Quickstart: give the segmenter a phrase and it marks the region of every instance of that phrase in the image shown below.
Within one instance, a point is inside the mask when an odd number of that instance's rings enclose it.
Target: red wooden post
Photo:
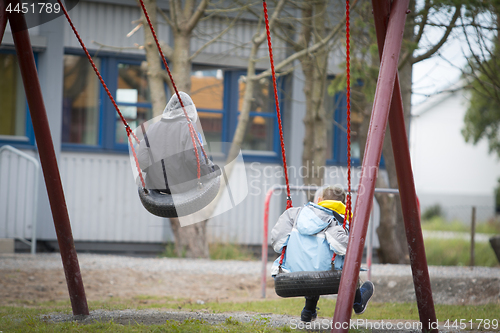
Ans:
[[[420,318],[424,332],[429,331],[437,332],[437,328],[432,328],[431,324],[437,322],[434,306],[421,227],[419,209],[414,182],[404,117],[403,107],[398,74],[396,78],[389,117],[389,124],[398,181],[403,214],[411,264],[418,309]],[[372,0],[379,51],[381,57],[387,29],[387,19],[390,9],[390,4]]]
[[[52,139],[37,72],[29,35],[24,15],[11,11],[8,15],[25,90],[34,130],[41,163],[53,217],[70,298],[74,315],[88,315],[89,313],[81,274],[72,234],[70,222],[64,195]]]
[[[332,332],[348,332],[355,292],[357,284],[368,223],[373,203],[373,197],[385,133],[395,81],[399,56],[403,37],[404,26],[409,0],[394,0],[387,32],[387,37],[383,53],[374,101],[372,114],[363,161],[362,172],[355,209],[353,224],[350,237],[334,315]]]

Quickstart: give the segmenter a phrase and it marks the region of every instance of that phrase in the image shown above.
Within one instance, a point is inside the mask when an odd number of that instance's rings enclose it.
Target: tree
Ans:
[[[468,64],[463,74],[467,82],[466,90],[470,92],[470,102],[464,120],[464,126],[462,133],[466,141],[476,144],[485,137],[488,141],[490,153],[496,153],[500,158],[500,110],[498,106],[500,102],[500,35],[498,31],[500,24],[500,1],[491,0],[489,1],[471,1],[466,7],[466,12],[462,20],[463,31],[471,54],[468,58]]]
[[[433,1],[427,0],[418,8],[415,0],[411,0],[404,32],[403,43],[399,64],[399,74],[407,133],[409,129],[411,106],[412,65],[429,58],[436,54],[449,38],[461,13],[461,5],[452,1]],[[366,141],[366,136],[370,120],[371,110],[379,69],[379,52],[376,41],[371,4],[364,0],[355,10],[355,18],[352,29],[352,54],[356,55],[352,60],[351,71],[352,109],[360,119],[359,129],[358,133],[362,157]],[[382,263],[409,263],[407,241],[405,235],[400,200],[398,196],[382,194],[375,194],[376,198],[380,206],[380,225],[377,231],[380,241],[379,258]],[[387,176],[387,180],[379,174],[376,183],[376,187],[386,187],[397,188],[398,184],[390,135],[388,126],[383,145],[383,154]],[[426,36],[425,31],[427,25],[442,28],[442,34],[435,43],[424,42]],[[345,76],[338,76],[331,85],[330,92],[334,93],[345,89]]]
[[[203,16],[209,4],[209,0],[201,0],[197,6],[195,0],[184,1],[184,8],[179,0],[170,1],[169,17],[156,6],[156,0],[145,0],[144,3],[153,26],[157,32],[157,14],[160,13],[173,32],[174,47],[164,44],[160,45],[165,55],[170,61],[170,66],[178,90],[183,91],[189,94],[191,90],[191,73],[192,61],[190,43],[193,31],[199,21]],[[164,87],[164,81],[169,84],[171,93],[173,92],[172,83],[164,69],[153,36],[143,13],[141,19],[144,30],[144,48],[146,53],[148,82],[150,87],[153,111],[154,116],[161,115],[167,100]],[[208,243],[206,237],[206,221],[181,228],[178,218],[170,218],[171,226],[175,239],[175,252],[179,256],[208,258]]]
[[[191,53],[189,40],[196,24],[207,10],[209,4],[207,0],[202,0],[195,9],[195,1],[187,1],[182,9],[180,1],[171,1],[169,17],[156,7],[155,0],[146,0],[145,3],[153,25],[157,25],[156,12],[160,14],[172,29],[174,37],[174,44],[173,48],[166,45],[162,45],[165,54],[170,61],[175,82],[179,89],[188,93],[190,92],[191,61],[201,50]],[[258,51],[266,40],[266,32],[263,26],[262,10],[253,10],[252,5],[237,3],[233,9],[224,11],[241,10],[247,10],[259,17],[259,26],[256,33],[252,38],[244,89],[243,101],[238,122],[229,152],[226,161],[231,161],[238,155],[249,121],[251,107],[257,92],[256,84],[271,75],[270,69],[256,75],[256,64],[258,60]],[[190,257],[208,257],[208,248],[206,238],[206,228],[207,220],[216,205],[217,197],[206,212],[206,219],[202,222],[186,227],[181,228],[177,219],[171,219],[172,230],[176,239],[176,251],[178,255],[184,255]],[[319,31],[323,31],[320,36],[315,38],[313,42],[304,44],[293,53],[274,67],[279,75],[286,74],[294,61],[303,57],[309,57],[321,52],[340,31],[340,25],[326,34],[325,29],[318,26]],[[146,54],[148,65],[148,79],[152,95],[164,95],[163,82],[171,84],[167,75],[161,68],[160,60],[151,34],[148,29],[144,29]],[[287,0],[279,0],[275,4],[270,16],[269,23],[270,29],[274,31]],[[153,101],[154,114],[160,114],[167,100],[160,97]],[[326,69],[320,65],[314,71],[321,71],[322,75],[326,75]],[[225,171],[228,178],[231,173],[230,167],[226,167]],[[216,39],[229,29],[230,24]],[[144,16],[142,25],[147,26]],[[323,101],[319,101],[316,105],[321,106]],[[325,7],[326,1],[322,1],[322,6]],[[303,1],[307,8],[309,2]],[[318,13],[324,9],[317,9]],[[215,41],[211,40],[206,45]]]

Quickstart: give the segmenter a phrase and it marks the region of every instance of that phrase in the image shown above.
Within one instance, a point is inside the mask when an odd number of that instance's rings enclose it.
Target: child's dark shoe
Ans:
[[[308,310],[305,308],[304,308],[301,313],[301,321],[304,322],[311,322],[311,321],[316,319],[317,317],[317,312],[315,309],[314,311]]]
[[[374,286],[372,282],[370,281],[366,281],[360,288],[361,298],[361,302],[354,302],[353,307],[354,310],[357,315],[361,314],[366,310],[367,304],[374,292]]]

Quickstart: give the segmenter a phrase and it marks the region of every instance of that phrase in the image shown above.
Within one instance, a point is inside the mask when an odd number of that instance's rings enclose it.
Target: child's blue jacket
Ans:
[[[302,207],[288,209],[279,218],[271,233],[271,240],[273,248],[276,252],[281,253],[283,246],[287,246],[282,267],[284,272],[331,270],[331,261],[334,251],[337,255],[334,264],[335,269],[342,269],[348,241],[348,223],[345,231],[341,222],[334,217],[333,208],[343,219],[345,212],[345,205],[339,201],[327,200],[316,204],[310,202]],[[273,276],[278,273],[280,257],[274,262],[271,272]]]

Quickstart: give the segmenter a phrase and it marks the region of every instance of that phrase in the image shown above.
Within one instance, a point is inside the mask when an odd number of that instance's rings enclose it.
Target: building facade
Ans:
[[[64,16],[29,29],[59,166],[77,249],[124,248],[132,251],[145,244],[163,244],[173,240],[169,220],[150,215],[141,205],[131,170],[125,131]],[[141,12],[135,0],[85,0],[78,3],[69,13],[118,105],[131,126],[135,127],[152,117],[151,101],[145,72],[142,30],[126,36],[137,24]],[[262,242],[262,225],[265,194],[272,185],[284,183],[277,120],[270,80],[259,81],[248,128],[242,148],[247,186],[250,192],[241,204],[209,221],[208,228],[210,241],[257,245]],[[209,142],[230,142],[236,128],[242,97],[251,38],[259,26],[258,19],[243,15],[221,39],[209,45],[193,59],[191,96],[196,104],[205,135]],[[33,222],[30,216],[36,215],[36,239],[55,245],[55,232],[43,177],[37,191],[32,179],[36,171],[10,152],[3,152],[0,164],[0,238],[32,238]],[[0,146],[10,145],[36,158],[38,154],[9,26],[0,46],[1,107]],[[291,184],[301,186],[302,157],[304,130],[303,120],[305,112],[304,80],[300,64],[296,61],[294,70],[278,82]],[[326,104],[331,125],[328,134],[328,164],[325,174],[325,183],[346,184],[345,98],[327,96]],[[191,50],[196,51],[227,26],[229,19],[215,15],[199,23],[191,41]],[[270,229],[285,207],[285,195],[277,195],[272,201],[270,213]],[[274,61],[280,61],[291,53],[285,42],[273,38]],[[332,76],[339,72],[338,65],[345,60],[339,52],[333,52],[328,67]],[[269,69],[267,45],[260,48],[257,71]],[[172,44],[172,33],[167,24],[159,24],[157,33],[163,42]],[[224,158],[224,152],[214,144],[211,148],[215,160]],[[305,197],[302,193],[293,193],[294,205],[304,204]],[[159,2],[163,10],[168,13],[168,3]],[[359,165],[359,148],[354,157]],[[357,183],[358,174],[355,170],[353,184]]]

